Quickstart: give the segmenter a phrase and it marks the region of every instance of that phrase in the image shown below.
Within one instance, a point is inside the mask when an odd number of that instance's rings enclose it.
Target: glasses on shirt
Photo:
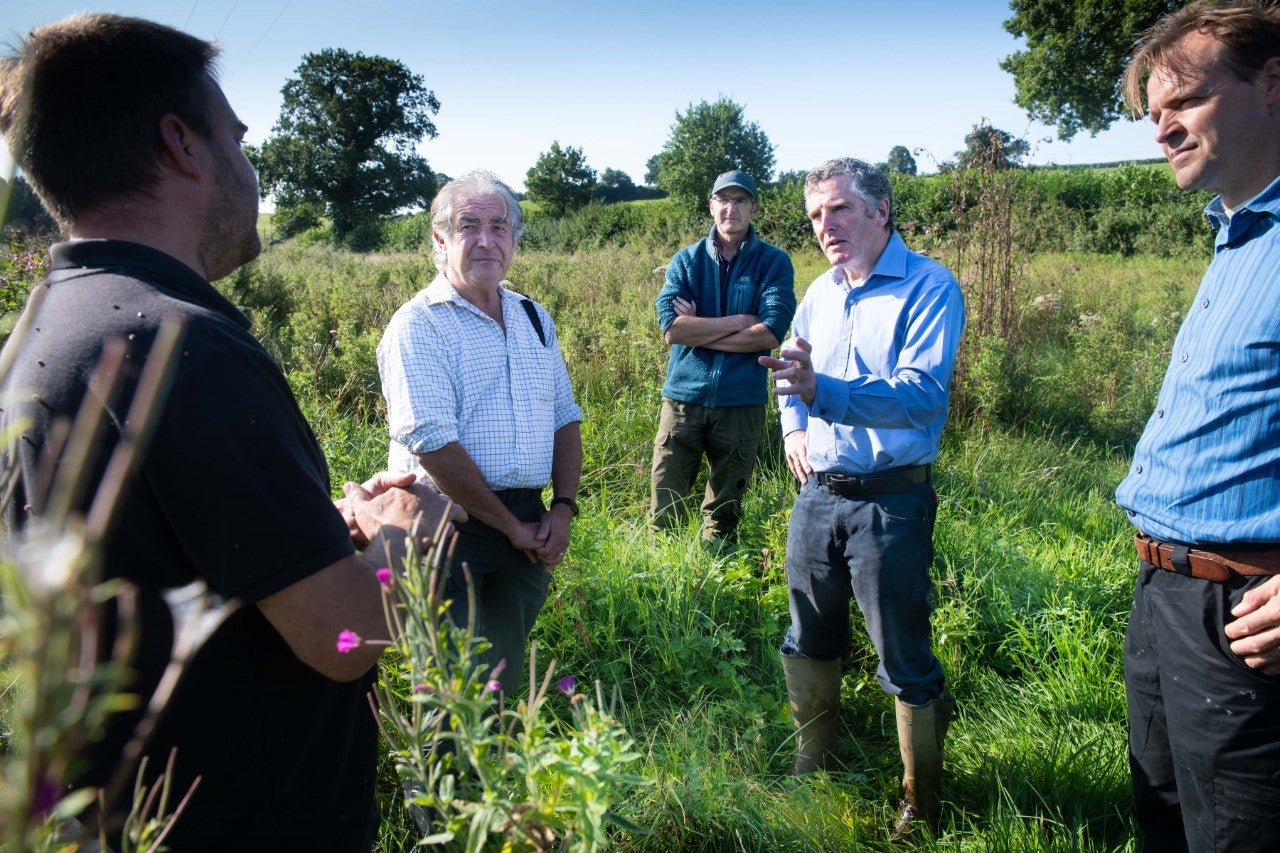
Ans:
[[[754,203],[754,199],[749,196],[743,196],[729,197],[718,195],[713,195],[711,199],[721,205],[728,206],[732,205],[739,207],[745,206]]]

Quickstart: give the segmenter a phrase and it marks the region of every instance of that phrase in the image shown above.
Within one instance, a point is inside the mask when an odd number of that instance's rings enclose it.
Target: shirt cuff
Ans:
[[[809,406],[810,414],[833,424],[843,422],[848,403],[847,385],[843,380],[823,374],[816,374],[816,388],[813,401]]]

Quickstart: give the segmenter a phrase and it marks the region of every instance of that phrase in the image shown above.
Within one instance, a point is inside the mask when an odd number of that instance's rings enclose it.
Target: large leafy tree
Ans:
[[[721,95],[717,101],[693,104],[683,113],[677,112],[667,143],[658,157],[658,186],[691,209],[705,204],[715,179],[719,174],[732,169],[741,169],[751,174],[760,186],[769,181],[774,169],[774,147],[758,124],[745,120],[744,107]]]
[[[1024,139],[1015,137],[1006,131],[994,127],[984,120],[973,126],[971,132],[965,136],[965,149],[956,153],[958,167],[964,169],[1000,170],[1020,165],[1030,150],[1029,143]]]
[[[558,141],[553,141],[550,149],[542,154],[526,174],[525,185],[528,197],[554,217],[587,205],[591,200],[596,178],[596,172],[588,166],[582,149],[569,146],[562,148]]]
[[[258,151],[250,150],[264,193],[275,196],[278,214],[308,217],[318,210],[331,217],[335,237],[340,239],[361,222],[405,208],[427,205],[435,194],[435,179],[425,159],[415,152],[420,141],[437,135],[431,118],[439,109],[439,101],[422,79],[397,60],[333,49],[305,55],[295,74],[284,86],[282,111],[270,137]]]
[[[1011,0],[1012,17],[1004,22],[1005,29],[1013,35],[1026,38],[1027,50],[1017,51],[1000,62],[1001,68],[1013,74],[1016,86],[1015,102],[1037,120],[1057,127],[1058,136],[1068,141],[1082,129],[1094,134],[1106,129],[1125,113],[1120,88],[1121,76],[1139,35],[1162,15],[1185,5],[1185,0]]]
[[[891,174],[912,175],[917,175],[917,164],[910,150],[902,145],[896,145],[891,148],[886,161],[886,172]]]

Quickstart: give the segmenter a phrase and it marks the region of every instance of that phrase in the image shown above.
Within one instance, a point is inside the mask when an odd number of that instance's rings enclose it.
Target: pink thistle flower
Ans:
[[[433,686],[423,683],[413,685],[411,689],[413,693],[423,693],[432,694],[436,692]]]
[[[358,647],[362,644],[362,638],[352,630],[344,630],[339,633],[336,645],[338,653],[348,653]]]
[[[566,694],[572,694],[576,685],[575,677],[567,675],[557,681],[557,689]]]
[[[493,679],[486,683],[485,688],[486,692],[496,693],[501,691],[502,687],[500,681]]]
[[[392,571],[388,568],[380,568],[375,573],[377,578],[382,587],[386,590],[390,590],[392,587]]]

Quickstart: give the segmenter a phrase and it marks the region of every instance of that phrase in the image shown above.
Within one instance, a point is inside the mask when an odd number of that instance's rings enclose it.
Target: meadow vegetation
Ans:
[[[1194,215],[1206,199],[1177,195],[1166,173],[1151,166],[895,178],[905,239],[951,266],[967,291],[970,333],[935,479],[941,502],[937,532],[935,645],[961,709],[948,741],[943,826],[939,839],[917,837],[913,849],[1110,851],[1135,849],[1128,784],[1121,651],[1134,567],[1129,526],[1111,498],[1153,402],[1175,331],[1208,257],[1208,228]],[[784,559],[788,515],[796,487],[782,462],[776,413],[771,414],[736,551],[715,555],[698,544],[696,521],[671,535],[646,527],[649,462],[667,356],[652,307],[672,250],[705,234],[709,225],[656,200],[585,208],[558,220],[531,212],[528,234],[509,275],[514,288],[542,302],[553,315],[585,420],[582,514],[533,637],[542,655],[583,685],[599,681],[640,757],[628,769],[644,778],[614,810],[626,823],[612,833],[613,850],[886,850],[900,770],[891,702],[876,685],[874,653],[859,629],[845,660],[838,770],[799,782],[789,777],[792,727],[776,651],[787,619]],[[331,248],[321,228],[268,248],[262,258],[218,285],[252,317],[256,332],[283,367],[330,460],[335,485],[383,467],[387,442],[373,349],[390,314],[434,276],[424,216],[370,224],[366,254]],[[766,191],[761,233],[793,252],[799,294],[826,265],[815,249],[793,184]],[[381,796],[384,824],[379,850],[410,849],[415,839],[389,758]],[[0,271],[27,262],[13,246]]]

